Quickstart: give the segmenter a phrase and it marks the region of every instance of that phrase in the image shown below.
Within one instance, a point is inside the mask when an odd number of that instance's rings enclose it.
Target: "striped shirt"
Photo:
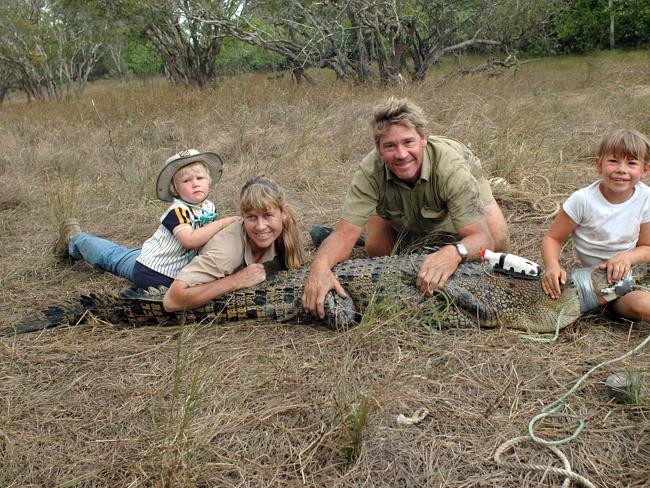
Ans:
[[[161,217],[161,224],[152,236],[143,244],[142,249],[137,261],[147,267],[174,280],[180,271],[191,259],[195,252],[185,248],[175,236],[179,231],[188,227],[195,229],[201,227],[199,219],[203,213],[215,212],[215,205],[210,200],[204,200],[198,209],[192,208],[180,200],[175,199],[173,203]]]

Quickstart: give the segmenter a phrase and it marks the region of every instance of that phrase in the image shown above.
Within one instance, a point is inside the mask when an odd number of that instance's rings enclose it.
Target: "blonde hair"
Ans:
[[[182,178],[185,172],[189,172],[193,174],[197,174],[201,173],[207,177],[210,186],[212,184],[212,180],[210,172],[208,168],[207,164],[201,161],[197,161],[189,164],[178,169],[174,174],[170,182],[169,189],[169,193],[177,198],[179,195],[175,186],[175,182]],[[202,167],[202,171],[197,169]]]
[[[284,193],[277,183],[261,174],[245,182],[240,195],[240,212],[242,216],[250,210],[265,210],[276,208],[282,211],[286,208],[288,216],[283,225],[283,229],[278,241],[278,251],[285,267],[291,269],[297,268],[303,265],[304,259],[299,230],[295,216],[292,210],[288,205]]]
[[[399,99],[391,97],[376,107],[374,111],[372,125],[374,141],[377,144],[382,136],[387,132],[391,125],[395,124],[399,124],[409,128],[414,128],[420,136],[426,136],[426,129],[427,121],[423,111],[420,107],[407,99]]]
[[[624,156],[624,157],[637,159],[644,164],[650,164],[650,140],[644,134],[632,129],[617,129],[606,134],[599,144],[597,151],[597,156],[602,157],[610,154],[617,157]]]

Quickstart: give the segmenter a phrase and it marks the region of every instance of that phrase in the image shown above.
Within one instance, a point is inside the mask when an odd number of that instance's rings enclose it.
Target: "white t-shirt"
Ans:
[[[639,236],[640,225],[650,221],[650,188],[642,182],[637,183],[632,196],[625,202],[618,204],[613,204],[606,200],[599,189],[600,179],[587,187],[581,189],[572,194],[563,204],[563,211],[578,225],[573,234],[573,242],[577,255],[583,266],[594,266],[604,262],[612,257],[635,247]]]

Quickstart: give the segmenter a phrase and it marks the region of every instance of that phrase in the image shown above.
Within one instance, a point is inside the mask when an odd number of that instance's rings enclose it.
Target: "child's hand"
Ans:
[[[242,218],[239,216],[229,216],[231,217],[226,217],[218,220],[220,221],[218,222],[222,223],[222,229],[233,223],[234,223],[240,220]]]
[[[565,270],[558,266],[558,267],[546,269],[542,279],[542,286],[545,293],[550,297],[554,299],[560,298],[561,294],[561,286],[565,284],[566,282],[567,275]]]
[[[599,265],[599,269],[607,269],[607,277],[609,282],[616,282],[622,279],[629,271],[632,265],[632,261],[627,257],[627,253],[623,253],[613,257],[606,262]]]

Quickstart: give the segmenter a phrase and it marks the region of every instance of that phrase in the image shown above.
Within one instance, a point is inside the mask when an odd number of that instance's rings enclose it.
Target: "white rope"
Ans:
[[[418,409],[414,412],[412,416],[408,417],[400,413],[397,417],[396,421],[398,425],[413,425],[421,422],[425,418],[429,415],[429,410],[423,407]]]
[[[545,465],[541,465],[523,462],[514,462],[503,460],[502,455],[519,443],[526,441],[532,441],[531,437],[524,436],[514,438],[503,443],[496,451],[494,455],[494,461],[500,466],[512,469],[526,471],[536,471],[558,475],[565,478],[561,488],[569,488],[572,480],[588,488],[597,488],[588,479],[572,471],[568,458],[555,445],[545,445],[545,447],[555,454],[563,464],[563,468],[561,468]]]
[[[567,443],[576,438],[584,428],[586,422],[582,419],[578,419],[579,425],[570,436],[557,440],[547,440],[536,435],[534,431],[536,424],[545,418],[552,415],[563,415],[558,413],[565,405],[564,400],[578,389],[584,380],[596,370],[604,366],[618,362],[636,353],[650,342],[650,335],[633,348],[622,355],[602,362],[593,367],[578,379],[574,385],[554,402],[542,409],[541,413],[532,418],[528,425],[529,435],[515,438],[504,442],[496,451],[494,457],[495,462],[501,466],[521,470],[541,471],[561,475],[565,477],[562,488],[569,488],[571,480],[576,481],[589,488],[596,488],[589,480],[573,472],[567,458],[556,446]],[[528,463],[512,463],[501,459],[502,454],[508,449],[525,440],[532,441],[551,450],[564,463],[564,469]],[[650,291],[646,288],[638,286],[634,288]]]

